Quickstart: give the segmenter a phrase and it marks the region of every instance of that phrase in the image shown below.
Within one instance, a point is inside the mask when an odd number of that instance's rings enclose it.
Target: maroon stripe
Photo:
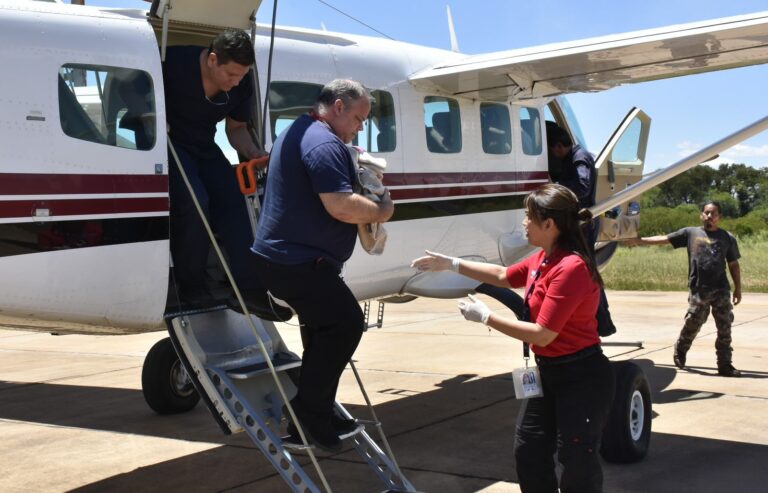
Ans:
[[[421,199],[426,198],[448,198],[471,195],[480,195],[521,192],[527,192],[538,188],[539,184],[533,183],[523,184],[518,184],[488,185],[447,187],[418,189],[394,190],[390,192],[393,200]]]
[[[110,193],[155,193],[168,191],[168,175],[108,175],[36,173],[32,174],[18,173],[0,173],[0,195],[31,195],[54,194],[87,194]]]
[[[449,184],[509,181],[549,180],[549,174],[544,171],[521,171],[519,172],[469,172],[463,173],[459,172],[451,173],[385,173],[384,181],[384,185],[389,186],[418,185]]]
[[[126,199],[87,199],[65,200],[41,200],[0,201],[0,218],[21,217],[34,217],[37,209],[48,209],[51,217],[57,217],[77,215],[97,215],[154,212],[169,212],[169,203],[168,198],[130,198]]]

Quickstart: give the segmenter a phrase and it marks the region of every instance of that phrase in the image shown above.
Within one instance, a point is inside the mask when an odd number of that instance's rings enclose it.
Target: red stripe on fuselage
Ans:
[[[384,185],[389,186],[422,185],[450,185],[495,182],[511,182],[541,180],[549,180],[549,174],[544,171],[521,171],[519,172],[460,172],[438,173],[385,173],[384,180]]]
[[[12,173],[0,173],[0,195],[37,195],[60,194],[90,194],[113,193],[163,193],[168,191],[168,175],[146,175],[118,174],[114,175],[94,174]]]
[[[405,200],[435,198],[449,198],[472,195],[504,194],[529,192],[539,187],[540,183],[515,183],[517,184],[459,186],[396,190],[391,190],[391,196],[393,200]]]
[[[169,198],[126,198],[124,199],[86,199],[64,200],[24,200],[0,201],[0,218],[33,217],[43,215],[46,208],[48,216],[55,218],[66,216],[98,215],[122,214],[156,212],[169,212]]]

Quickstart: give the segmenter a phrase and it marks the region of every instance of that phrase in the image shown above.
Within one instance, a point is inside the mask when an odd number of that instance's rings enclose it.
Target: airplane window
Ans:
[[[353,143],[371,152],[391,152],[395,150],[396,146],[396,132],[395,113],[393,97],[389,92],[374,89],[371,93],[374,99],[369,117],[365,122],[363,130],[358,133],[357,137]]]
[[[427,96],[424,100],[424,107],[425,129],[428,150],[435,153],[457,153],[461,151],[462,145],[460,112],[457,100],[449,98],[434,96]]]
[[[507,154],[511,153],[512,146],[511,129],[509,112],[506,105],[495,103],[481,103],[480,107],[481,127],[482,141],[483,151],[488,154]]]
[[[535,108],[520,107],[520,113],[521,135],[523,152],[527,155],[538,155],[542,153],[542,136],[539,110]]]
[[[311,110],[322,88],[323,85],[299,82],[271,82],[269,91],[270,125],[273,141],[297,118]],[[374,90],[370,92],[374,99],[369,117],[364,124],[364,128],[356,137],[352,143],[372,152],[391,152],[395,150],[396,144],[396,136],[394,103],[392,95],[386,91]]]
[[[276,82],[270,83],[269,94],[270,125],[273,142],[282,131],[286,129],[295,119],[311,110],[323,86],[319,84],[296,82]]]
[[[156,137],[155,100],[152,80],[148,73],[138,70],[123,68],[87,65],[65,64],[58,73],[59,112],[62,129],[66,135],[77,139],[129,149],[148,150],[154,148]]]
[[[635,118],[629,125],[627,129],[617,143],[611,154],[611,160],[616,163],[627,164],[642,164],[639,156],[640,134],[642,127],[641,119]]]

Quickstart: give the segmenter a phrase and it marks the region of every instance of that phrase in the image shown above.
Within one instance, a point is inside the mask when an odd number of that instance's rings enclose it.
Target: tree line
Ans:
[[[705,202],[713,200],[721,204],[723,216],[720,226],[738,236],[748,236],[758,234],[764,231],[768,232],[768,168],[755,168],[742,164],[722,164],[716,168],[704,165],[697,166],[645,193],[640,200],[641,209],[640,234],[644,236],[666,234],[686,226],[698,225],[700,209]]]

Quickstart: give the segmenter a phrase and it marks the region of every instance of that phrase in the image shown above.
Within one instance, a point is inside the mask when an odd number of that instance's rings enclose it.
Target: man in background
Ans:
[[[733,320],[733,305],[738,305],[742,298],[739,260],[740,254],[736,240],[730,233],[718,227],[721,216],[721,207],[718,202],[710,201],[703,206],[701,214],[702,226],[684,228],[670,234],[639,238],[628,241],[629,245],[650,245],[671,244],[674,248],[687,247],[689,263],[689,307],[685,317],[685,321],[676,344],[673,359],[675,365],[682,370],[685,366],[687,353],[711,309],[717,330],[715,345],[717,357],[718,374],[727,377],[741,377],[741,372],[732,366],[732,345],[731,328]],[[729,283],[726,273],[726,265],[735,284],[732,296]]]

